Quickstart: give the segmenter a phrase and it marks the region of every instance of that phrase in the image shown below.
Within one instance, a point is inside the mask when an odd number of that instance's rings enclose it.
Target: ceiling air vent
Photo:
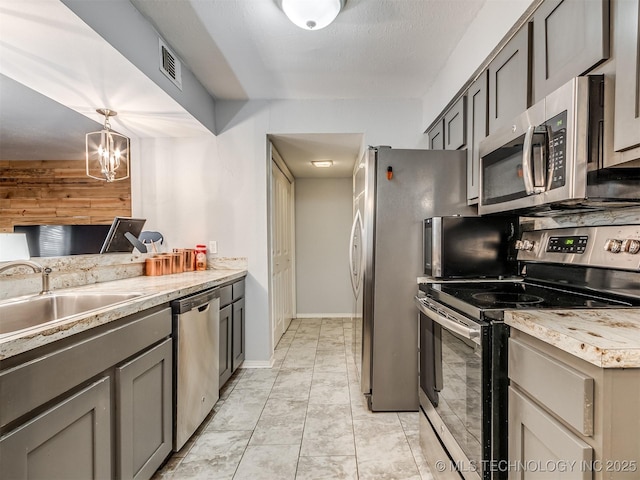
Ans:
[[[159,40],[160,70],[182,91],[181,68],[181,62],[176,56],[160,38]]]

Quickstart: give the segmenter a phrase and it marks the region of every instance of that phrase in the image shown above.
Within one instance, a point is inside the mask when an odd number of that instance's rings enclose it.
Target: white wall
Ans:
[[[463,36],[423,99],[424,107],[423,131],[433,122],[464,84],[473,74],[527,9],[536,0],[487,0],[482,8]]]
[[[246,360],[254,364],[269,364],[273,352],[269,315],[268,272],[267,184],[268,180],[267,135],[305,133],[363,133],[365,145],[390,145],[396,148],[426,148],[428,143],[423,131],[480,64],[531,2],[527,0],[489,0],[479,15],[477,25],[473,25],[424,99],[383,100],[243,101],[220,101],[216,103],[216,126],[220,134],[214,138],[159,140],[141,140],[141,162],[144,181],[134,183],[133,199],[142,198],[142,209],[149,220],[149,228],[156,222],[171,241],[193,243],[201,238],[218,240],[220,256],[248,256]]]
[[[294,133],[363,133],[365,142],[372,145],[385,144],[398,148],[426,148],[427,141],[421,130],[422,114],[421,100],[395,100],[276,101],[220,102],[216,105],[217,124],[221,131],[217,137],[209,136],[188,139],[139,139],[141,180],[132,182],[134,214],[143,214],[148,220],[146,228],[156,228],[165,234],[171,245],[188,245],[203,240],[217,239],[220,256],[248,256],[248,274],[246,288],[246,312],[247,316],[246,359],[252,364],[269,364],[272,353],[268,290],[267,165],[267,135]]]
[[[352,178],[321,179],[304,178],[295,180],[295,238],[296,268],[296,302],[298,315],[329,316],[347,316],[352,312],[353,299],[348,270],[348,248],[352,217]]]

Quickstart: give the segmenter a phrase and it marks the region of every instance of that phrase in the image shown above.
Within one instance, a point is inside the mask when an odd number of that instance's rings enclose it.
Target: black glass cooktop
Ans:
[[[425,288],[420,287],[436,300],[440,300],[444,303],[465,303],[480,310],[540,308],[603,308],[631,306],[632,303],[616,298],[603,295],[586,293],[561,289],[523,282],[449,283],[432,283]]]

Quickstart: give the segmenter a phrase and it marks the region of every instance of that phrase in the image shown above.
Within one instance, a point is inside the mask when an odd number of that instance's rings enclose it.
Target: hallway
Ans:
[[[419,446],[418,413],[370,413],[359,390],[351,345],[352,334],[351,319],[294,319],[276,348],[274,368],[270,369],[241,369],[226,384],[214,409],[194,436],[181,451],[173,455],[153,479],[222,479],[247,480],[376,479],[420,480],[432,478]]]

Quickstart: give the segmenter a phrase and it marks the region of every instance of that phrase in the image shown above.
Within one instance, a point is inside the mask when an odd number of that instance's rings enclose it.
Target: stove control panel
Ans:
[[[524,231],[516,247],[518,251],[518,260],[548,263],[557,263],[625,270],[640,271],[640,225],[609,225],[605,226],[575,227],[542,230]],[[531,248],[523,248],[525,245]]]
[[[637,254],[640,250],[640,240],[627,238],[622,243],[621,248],[623,252],[626,252],[632,254]]]
[[[553,236],[549,238],[546,252],[572,253],[583,254],[586,249],[588,241],[588,236]]]
[[[627,238],[623,240],[615,239],[608,239],[605,243],[604,250],[615,254],[620,253],[627,253],[635,255],[640,252],[640,239]]]

